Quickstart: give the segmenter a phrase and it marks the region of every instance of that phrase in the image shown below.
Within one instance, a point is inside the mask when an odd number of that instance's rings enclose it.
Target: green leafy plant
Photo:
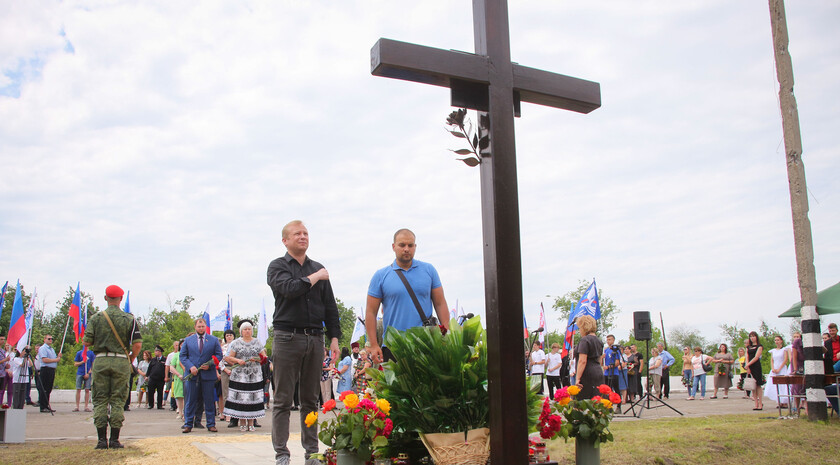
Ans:
[[[449,331],[444,334],[439,327],[415,327],[403,332],[389,329],[384,336],[384,343],[393,353],[395,360],[384,364],[384,371],[368,369],[376,397],[388,400],[392,407],[391,414],[395,427],[395,437],[399,436],[406,444],[418,439],[416,433],[447,433],[462,432],[489,426],[490,399],[487,388],[488,380],[486,336],[479,317],[466,320],[462,327],[452,320]],[[539,415],[541,400],[534,388],[527,389],[527,398],[519,400],[528,404],[529,424],[535,424]],[[495,404],[502,409],[502,403],[516,400],[497,400]]]

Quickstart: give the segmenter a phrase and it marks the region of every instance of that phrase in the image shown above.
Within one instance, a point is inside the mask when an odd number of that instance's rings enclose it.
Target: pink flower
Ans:
[[[570,395],[567,388],[563,387],[555,392],[555,398],[554,400],[559,402],[561,399],[570,397]]]
[[[369,410],[372,410],[376,408],[376,404],[371,400],[367,398],[365,398],[360,401],[359,406],[361,408]]]

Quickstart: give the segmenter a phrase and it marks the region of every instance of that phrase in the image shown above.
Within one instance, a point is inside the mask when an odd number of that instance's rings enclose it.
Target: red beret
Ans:
[[[105,292],[107,297],[112,298],[117,298],[121,297],[125,294],[124,293],[123,289],[116,285],[111,285],[107,287]]]
[[[351,348],[356,348],[360,347],[359,343],[358,342],[354,342],[351,344]]]

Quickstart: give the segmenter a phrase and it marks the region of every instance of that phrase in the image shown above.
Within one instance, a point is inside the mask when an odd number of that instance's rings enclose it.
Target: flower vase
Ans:
[[[364,465],[365,461],[358,457],[355,451],[344,449],[336,451],[336,465]]]
[[[575,442],[575,461],[576,465],[596,465],[600,464],[600,448],[596,448],[595,445],[598,438],[592,438],[586,439],[578,437]]]

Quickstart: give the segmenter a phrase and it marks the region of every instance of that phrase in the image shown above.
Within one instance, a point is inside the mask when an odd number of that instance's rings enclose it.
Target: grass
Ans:
[[[133,447],[128,447],[124,449],[103,451],[94,449],[95,442],[88,440],[57,440],[49,442],[27,442],[23,444],[6,444],[0,445],[0,465],[75,465],[84,464],[107,465],[124,463],[130,458],[141,456],[143,452]]]
[[[616,441],[603,444],[601,448],[601,464],[606,465],[649,464],[692,464],[787,465],[806,464],[811,465],[840,464],[840,421],[834,419],[827,423],[813,423],[803,419],[779,420],[758,415],[745,414],[712,416],[703,418],[680,418],[612,423],[610,428]],[[551,442],[547,447],[551,458],[560,463],[574,463],[574,440],[565,443],[560,439]]]

